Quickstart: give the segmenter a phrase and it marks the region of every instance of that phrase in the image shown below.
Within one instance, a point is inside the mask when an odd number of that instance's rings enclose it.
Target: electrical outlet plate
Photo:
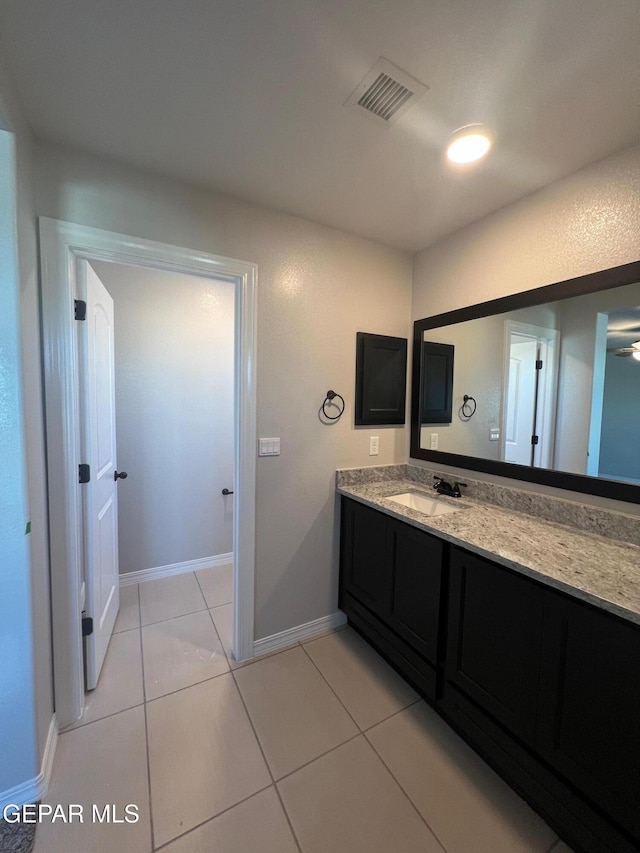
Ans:
[[[369,455],[373,456],[379,454],[379,436],[370,436]]]
[[[437,433],[433,433],[431,434],[430,435],[430,449],[433,450],[437,450],[438,448],[438,440],[439,434]]]

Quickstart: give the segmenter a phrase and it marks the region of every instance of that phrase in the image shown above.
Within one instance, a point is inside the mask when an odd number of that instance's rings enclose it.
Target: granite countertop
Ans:
[[[435,517],[430,517],[389,500],[387,496],[413,490],[433,498],[433,490],[405,478],[358,484],[338,484],[338,492],[451,542],[631,621],[640,624],[640,547],[606,538],[571,527],[465,497],[457,499],[441,496],[439,500],[459,506],[461,511]]]

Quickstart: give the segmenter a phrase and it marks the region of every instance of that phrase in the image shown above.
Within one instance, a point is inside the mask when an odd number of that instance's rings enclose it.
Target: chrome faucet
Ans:
[[[453,486],[450,483],[435,475],[433,488],[439,494],[457,498],[462,496],[461,495],[460,487],[466,487],[467,484],[456,481]]]

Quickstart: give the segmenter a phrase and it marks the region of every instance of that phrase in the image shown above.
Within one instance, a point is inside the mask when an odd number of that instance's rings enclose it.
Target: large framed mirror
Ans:
[[[410,457],[640,504],[640,261],[627,264],[414,322],[412,382],[411,453]],[[452,414],[450,423],[424,420],[429,407],[424,405],[429,357],[435,343],[453,348]]]

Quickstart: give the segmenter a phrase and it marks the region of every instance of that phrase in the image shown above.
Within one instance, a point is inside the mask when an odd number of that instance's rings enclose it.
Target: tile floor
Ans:
[[[231,566],[226,566],[122,588],[121,609],[98,687],[88,698],[84,719],[60,735],[47,802],[84,805],[84,823],[41,823],[36,834],[35,853],[81,851],[139,853],[324,853],[571,853],[554,832],[477,757],[356,633],[347,628],[243,665],[231,660]],[[139,806],[139,823],[92,823],[90,815],[93,804],[114,804],[120,820],[126,803]]]

